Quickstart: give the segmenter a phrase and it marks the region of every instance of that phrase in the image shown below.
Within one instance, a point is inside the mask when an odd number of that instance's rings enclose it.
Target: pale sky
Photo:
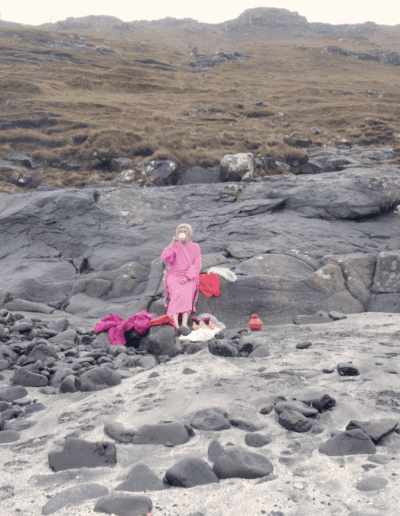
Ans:
[[[269,2],[264,0],[194,0],[146,0],[140,1],[114,0],[105,2],[104,0],[64,0],[59,1],[49,0],[9,0],[0,4],[0,16],[1,20],[33,25],[64,20],[68,17],[76,18],[91,15],[105,15],[114,16],[125,22],[129,22],[137,20],[156,20],[168,17],[179,18],[191,18],[200,22],[217,23],[234,19],[247,9],[257,7],[273,7],[284,8],[306,17],[308,22],[323,22],[335,25],[343,23],[363,23],[367,21],[372,21],[378,24],[393,25],[400,24],[400,0],[337,0],[333,1],[315,0],[278,0]]]

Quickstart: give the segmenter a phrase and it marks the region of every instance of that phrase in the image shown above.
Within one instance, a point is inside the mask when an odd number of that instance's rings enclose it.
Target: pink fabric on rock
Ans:
[[[198,297],[199,289],[199,276],[201,268],[201,255],[199,245],[190,241],[185,248],[179,241],[175,246],[168,245],[161,255],[163,261],[170,264],[165,277],[164,288],[165,292],[164,301],[164,306],[167,307],[166,300],[168,295],[170,299],[168,306],[167,315],[172,316],[172,314],[177,313],[196,311],[195,306]],[[189,280],[183,284],[179,283],[186,276]]]
[[[100,322],[95,325],[94,332],[96,334],[108,329],[108,336],[111,343],[115,345],[126,345],[126,340],[123,334],[133,328],[142,335],[150,326],[150,321],[154,316],[144,310],[143,311],[136,313],[127,320],[125,320],[120,316],[114,313],[112,313],[106,317],[103,318]]]

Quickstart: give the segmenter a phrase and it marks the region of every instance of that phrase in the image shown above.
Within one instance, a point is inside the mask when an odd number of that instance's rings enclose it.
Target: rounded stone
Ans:
[[[121,384],[121,377],[119,373],[115,371],[108,368],[96,368],[87,371],[80,376],[78,380],[78,384],[81,391],[96,391],[115,386]]]
[[[4,430],[0,432],[0,444],[14,442],[19,440],[20,439],[20,435],[17,431],[11,430]]]
[[[360,481],[356,486],[356,489],[360,491],[364,491],[366,492],[379,490],[386,486],[389,482],[387,480],[381,477],[370,477]]]
[[[262,447],[270,443],[271,443],[271,439],[265,435],[258,433],[247,433],[245,437],[245,442],[247,446],[256,447]]]

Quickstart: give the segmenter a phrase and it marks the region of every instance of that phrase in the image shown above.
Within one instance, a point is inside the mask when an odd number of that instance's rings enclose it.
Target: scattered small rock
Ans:
[[[350,363],[340,363],[338,364],[337,365],[337,370],[340,376],[356,376],[360,375],[360,373],[358,369]]]
[[[312,344],[311,342],[307,341],[308,342],[298,343],[296,346],[297,349],[305,349],[309,348]]]

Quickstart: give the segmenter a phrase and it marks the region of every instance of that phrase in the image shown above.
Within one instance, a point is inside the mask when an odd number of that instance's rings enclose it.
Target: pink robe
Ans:
[[[167,307],[166,300],[168,295],[170,299],[167,312],[167,315],[171,316],[176,313],[190,312],[192,311],[196,312],[195,305],[198,297],[199,289],[199,276],[201,268],[201,255],[199,245],[191,241],[188,244],[185,248],[179,241],[175,246],[168,245],[161,255],[163,261],[170,264],[167,272],[165,278],[164,288],[165,292],[164,301],[164,306]],[[182,285],[180,282],[185,276],[188,277],[188,281]]]

